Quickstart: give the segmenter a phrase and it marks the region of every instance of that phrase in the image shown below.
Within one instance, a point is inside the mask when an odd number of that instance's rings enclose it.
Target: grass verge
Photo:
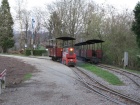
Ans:
[[[84,68],[92,72],[98,76],[102,78],[106,81],[113,85],[123,85],[123,82],[121,81],[120,80],[117,76],[113,74],[98,67],[90,64],[82,64],[80,67]]]
[[[128,71],[128,72],[136,73],[136,74],[140,74],[140,71],[139,70],[131,70],[131,69],[128,69],[126,68],[127,69],[121,68],[121,67],[115,67],[115,66],[112,66],[113,67],[117,68],[117,69],[122,69]],[[111,65],[110,65],[111,66]]]
[[[140,74],[140,71],[135,70],[125,69],[126,70],[133,73]]]
[[[24,78],[25,81],[30,79],[32,76],[32,75],[33,74],[29,73],[25,75]]]

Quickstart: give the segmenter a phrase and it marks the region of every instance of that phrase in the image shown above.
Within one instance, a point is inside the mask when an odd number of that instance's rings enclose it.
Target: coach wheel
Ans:
[[[62,59],[60,58],[58,59],[61,64],[62,60]]]
[[[64,60],[62,60],[62,64],[64,64]]]
[[[64,60],[62,58],[62,64],[64,64]]]
[[[64,59],[64,65],[66,65],[66,61]]]

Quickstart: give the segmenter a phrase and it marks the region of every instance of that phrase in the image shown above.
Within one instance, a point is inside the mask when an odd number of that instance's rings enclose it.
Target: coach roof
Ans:
[[[59,37],[55,39],[66,40],[75,40],[75,38],[71,37]]]
[[[89,44],[99,43],[103,43],[105,41],[97,39],[93,39],[91,40],[87,40],[86,43]]]

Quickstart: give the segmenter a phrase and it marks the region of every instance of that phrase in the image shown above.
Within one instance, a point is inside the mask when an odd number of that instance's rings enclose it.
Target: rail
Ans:
[[[123,94],[108,87],[99,82],[87,74],[87,73],[80,69],[76,67],[76,69],[80,71],[81,73],[85,75],[90,79],[100,85],[101,86],[97,86],[86,81],[87,84],[91,86],[94,86],[94,88],[97,87],[97,88],[108,92],[115,95],[116,96],[121,98],[121,100],[125,100],[131,102],[132,103],[136,103],[134,104],[140,105],[140,103],[139,99],[138,99],[134,97],[127,96],[126,94]],[[100,93],[101,93],[101,92],[100,91]]]
[[[86,87],[85,88],[92,92],[94,92],[108,100],[112,101],[112,102],[117,104],[120,105],[125,105],[125,104],[117,100],[112,98],[107,95],[106,95],[100,91],[99,90],[99,89],[103,90],[101,89],[105,90],[107,89],[103,89],[102,87],[102,89],[96,85],[94,85],[90,83],[86,80],[81,77],[83,76],[78,75],[80,74],[76,72],[77,70],[80,71],[82,71],[76,67],[75,66],[75,70],[73,69],[72,69],[77,76],[80,82],[82,82]],[[83,75],[83,72],[82,73]],[[84,74],[85,76],[85,73]]]
[[[97,65],[98,67],[110,70],[111,71],[113,71],[121,74],[125,76],[131,80],[133,82],[140,88],[140,85],[135,79],[131,78],[130,74],[131,75],[136,78],[139,79],[140,79],[140,75],[130,72],[129,72],[125,70],[114,67],[102,64]],[[129,74],[130,75],[128,75],[128,74]]]

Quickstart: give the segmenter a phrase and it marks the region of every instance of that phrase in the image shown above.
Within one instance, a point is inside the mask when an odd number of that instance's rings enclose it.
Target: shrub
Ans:
[[[45,55],[47,55],[47,51],[45,50],[33,50],[33,55],[36,56],[43,56],[41,55],[45,53]],[[25,52],[26,57],[27,56],[31,55],[31,50],[28,50],[28,48]]]
[[[27,56],[31,55],[31,50],[27,49],[26,51],[25,49],[25,55]]]
[[[33,50],[33,55],[38,56],[42,56],[43,53],[46,53],[46,50]]]

